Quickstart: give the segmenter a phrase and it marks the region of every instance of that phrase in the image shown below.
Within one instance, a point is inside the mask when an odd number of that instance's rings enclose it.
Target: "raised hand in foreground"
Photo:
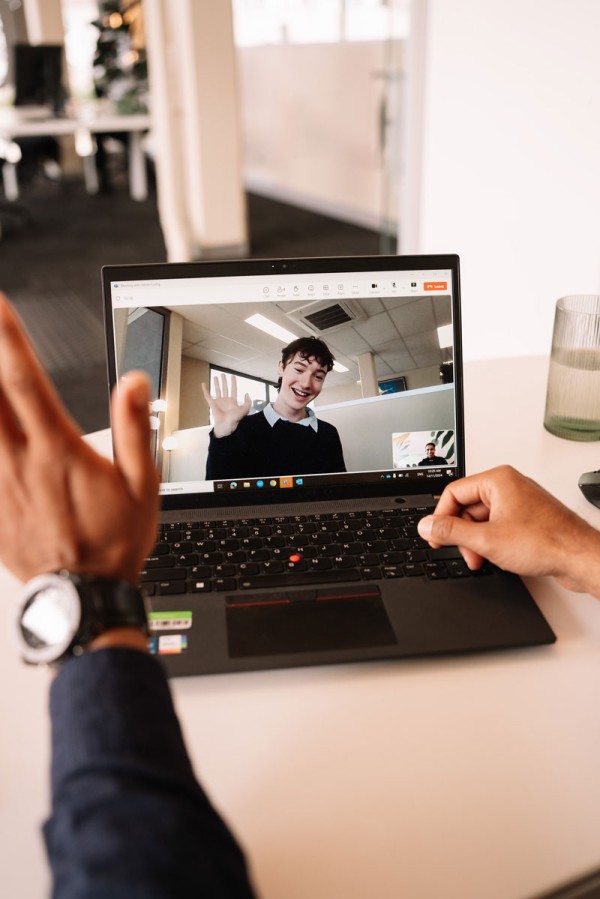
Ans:
[[[0,559],[21,580],[62,569],[137,582],[140,565],[155,541],[158,504],[158,478],[149,448],[149,388],[144,374],[131,372],[112,396],[111,413],[116,459],[114,463],[96,453],[84,440],[64,409],[54,389],[40,365],[18,319],[4,295],[0,294],[0,507]]]

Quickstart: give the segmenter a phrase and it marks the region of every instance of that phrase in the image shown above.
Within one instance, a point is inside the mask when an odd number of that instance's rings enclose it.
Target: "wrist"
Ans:
[[[128,581],[62,571],[38,576],[24,586],[17,631],[24,660],[29,663],[59,665],[70,657],[79,655],[90,650],[111,646],[124,646],[144,650],[146,646],[142,638],[148,632],[146,596]]]
[[[215,438],[220,439],[230,436],[235,431],[237,427],[237,422],[233,425],[227,424],[215,425],[213,428],[213,434]]]
[[[146,634],[142,629],[136,628],[115,628],[106,631],[95,638],[86,646],[86,651],[95,651],[100,649],[113,648],[128,648],[144,652],[148,652],[148,638]]]
[[[588,593],[600,599],[600,533],[588,524],[584,525],[571,541],[571,546],[564,549],[565,555],[564,572],[557,578],[567,587],[578,592]]]

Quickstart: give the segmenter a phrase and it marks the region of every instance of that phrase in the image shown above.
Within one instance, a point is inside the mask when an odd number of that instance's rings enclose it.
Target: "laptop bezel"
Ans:
[[[455,426],[456,448],[456,478],[465,474],[464,430],[464,399],[463,395],[459,257],[455,254],[436,255],[305,257],[299,258],[202,261],[179,263],[147,263],[103,266],[101,274],[104,311],[108,388],[110,393],[117,381],[111,290],[111,282],[118,281],[176,278],[284,275],[296,274],[300,275],[348,272],[434,270],[446,269],[452,272],[452,302]],[[439,495],[448,482],[448,475],[428,473],[426,481],[404,479],[400,491],[397,481],[391,479],[303,488],[300,496],[294,496],[294,501],[301,503],[387,496]],[[174,511],[189,508],[224,508],[232,505],[231,495],[209,492],[161,496],[162,511]],[[257,495],[238,495],[235,499],[235,506],[257,506]],[[285,491],[276,491],[269,495],[268,505],[290,503]]]

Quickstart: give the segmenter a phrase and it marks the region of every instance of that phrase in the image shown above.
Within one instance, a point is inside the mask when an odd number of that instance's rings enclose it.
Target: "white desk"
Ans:
[[[173,681],[173,690],[197,773],[247,849],[259,893],[265,899],[511,899],[527,898],[600,863],[600,604],[588,596],[571,595],[549,580],[531,579],[528,584],[559,638],[553,647],[469,657],[266,672]],[[576,485],[579,473],[600,466],[600,445],[568,442],[544,432],[542,425],[547,362],[541,358],[471,363],[465,367],[469,471],[508,460],[533,476],[589,520],[600,526],[600,512],[585,502]],[[38,826],[46,813],[48,744],[45,671],[27,669],[17,661],[9,629],[15,587],[7,575],[0,576],[5,601],[0,604],[0,658],[2,662],[2,737],[0,753],[0,860],[5,895],[41,896],[48,880]],[[106,446],[106,433],[95,439]]]
[[[81,131],[93,134],[116,132],[127,132],[130,136],[128,152],[130,195],[133,199],[141,201],[147,198],[147,184],[145,162],[142,144],[142,134],[151,127],[151,117],[147,114],[121,115],[108,111],[102,106],[92,104],[81,106],[72,114],[64,117],[32,116],[17,107],[0,108],[0,137],[8,141],[23,137],[75,135]],[[5,160],[2,171],[5,197],[11,201],[17,200],[19,195],[16,165]],[[94,155],[83,156],[86,187],[91,194],[97,192],[98,186]]]

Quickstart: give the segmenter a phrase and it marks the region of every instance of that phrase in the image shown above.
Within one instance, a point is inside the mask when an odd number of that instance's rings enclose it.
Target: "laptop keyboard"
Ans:
[[[180,522],[161,525],[157,542],[141,573],[141,581],[149,595],[217,592],[293,586],[366,580],[422,576],[436,580],[485,574],[488,568],[473,573],[466,565],[457,547],[432,548],[418,536],[417,521],[434,509],[421,507],[408,510],[397,508],[381,511],[347,512],[217,521]]]

